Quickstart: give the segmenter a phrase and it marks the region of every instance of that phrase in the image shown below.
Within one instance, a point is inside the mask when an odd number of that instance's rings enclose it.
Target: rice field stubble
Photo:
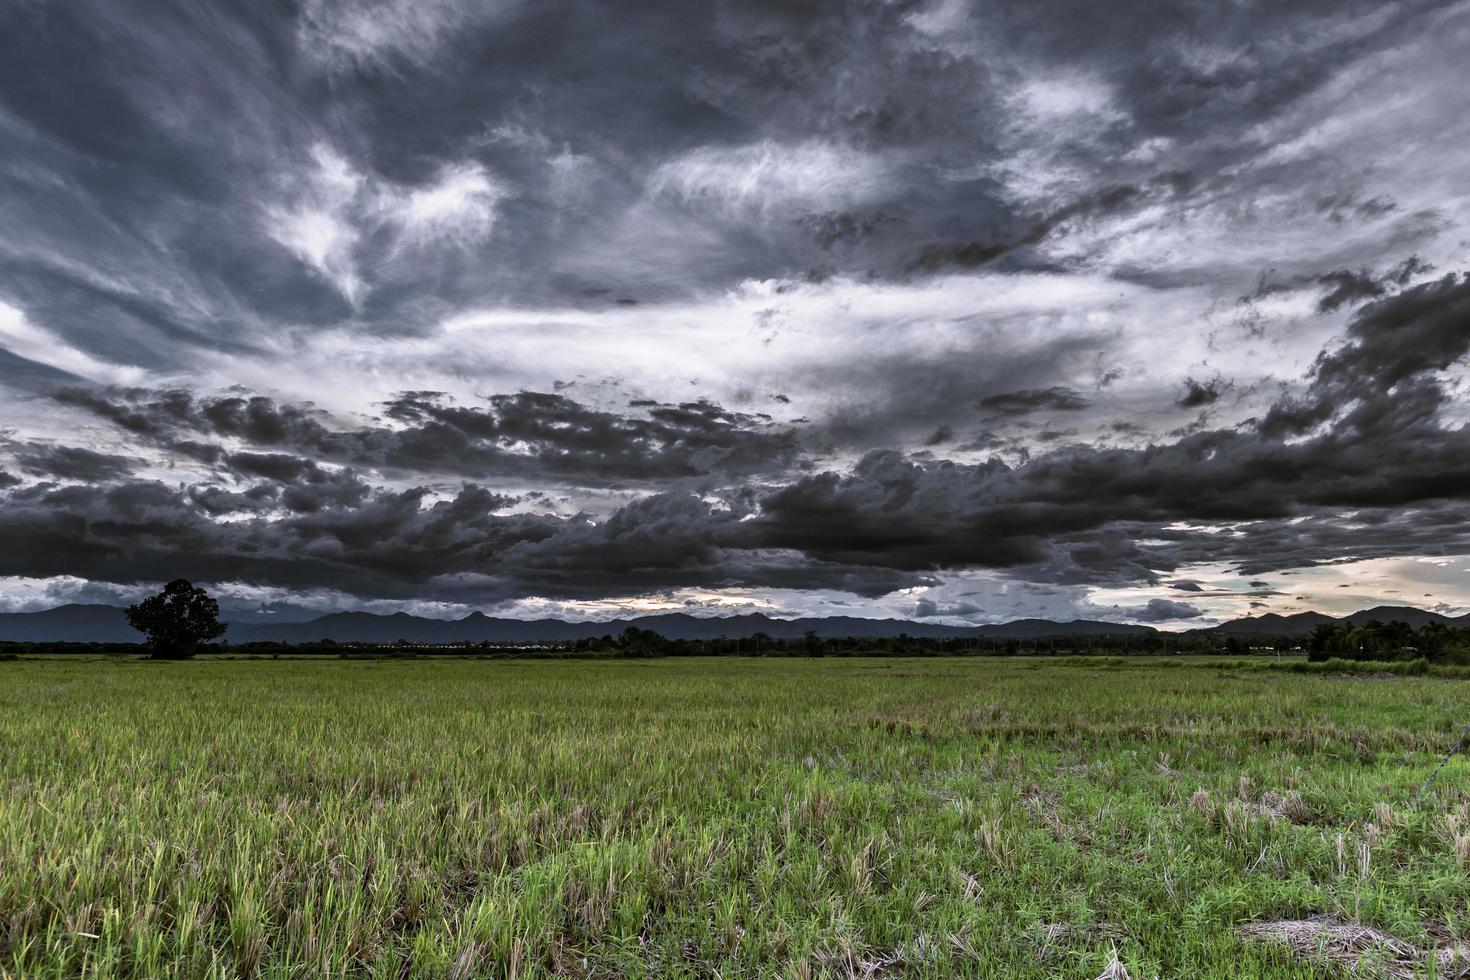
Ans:
[[[133,661],[41,659],[0,665],[0,976],[250,977],[831,976],[1315,977],[1341,975],[1457,975],[1456,939],[1470,932],[1470,762],[1452,760],[1422,805],[1413,796],[1465,722],[1467,682],[1433,677],[1361,679],[1237,669],[1201,662],[968,659],[675,659],[644,661]],[[1310,930],[1341,922],[1385,938],[1344,954]]]

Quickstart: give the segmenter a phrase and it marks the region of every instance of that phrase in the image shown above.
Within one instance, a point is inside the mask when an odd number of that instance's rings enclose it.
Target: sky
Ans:
[[[1381,603],[1470,612],[1470,116],[1464,109],[1470,2],[851,1],[311,0],[295,3],[0,0],[0,611],[133,600],[177,576],[207,586],[235,618],[290,618],[346,609],[587,619],[652,612],[894,616],[957,624],[1082,617],[1187,629],[1260,612],[1349,611]]]

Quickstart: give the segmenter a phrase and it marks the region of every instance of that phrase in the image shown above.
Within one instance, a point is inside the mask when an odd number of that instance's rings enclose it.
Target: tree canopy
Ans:
[[[219,605],[204,589],[195,587],[186,579],[177,579],[168,583],[162,592],[127,608],[126,615],[130,626],[147,635],[155,659],[187,659],[196,653],[199,644],[223,636],[228,626],[218,621]]]

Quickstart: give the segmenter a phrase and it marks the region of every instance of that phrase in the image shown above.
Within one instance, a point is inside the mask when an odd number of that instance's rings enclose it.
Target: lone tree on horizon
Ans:
[[[127,608],[126,617],[131,626],[147,635],[153,659],[182,660],[194,656],[200,643],[219,637],[225,633],[228,625],[218,622],[219,605],[204,589],[194,587],[186,579],[177,579],[168,583],[162,592]]]

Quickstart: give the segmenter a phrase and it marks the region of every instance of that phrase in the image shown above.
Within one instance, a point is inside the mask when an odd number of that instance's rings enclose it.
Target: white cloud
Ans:
[[[948,175],[952,179],[966,180],[984,176],[997,182],[1003,194],[1022,210],[1046,212],[1068,197],[1083,192],[1105,178],[1097,162],[1101,147],[1113,132],[1128,129],[1129,117],[1115,105],[1114,93],[1104,80],[1078,71],[1060,72],[1026,66],[1016,69],[1015,80],[1000,95],[1007,110],[1006,123],[1000,132],[996,155]]]
[[[733,217],[764,216],[781,206],[820,209],[854,205],[878,196],[888,187],[889,165],[884,158],[847,147],[815,141],[793,144],[764,141],[732,147],[703,146],[662,163],[651,175],[647,185],[651,196],[669,195],[692,206]]]
[[[447,164],[432,182],[417,186],[401,185],[364,174],[330,146],[318,144],[312,148],[310,167],[286,180],[288,202],[265,210],[266,233],[331,282],[341,295],[356,305],[371,285],[364,277],[365,243],[371,234],[386,228],[392,245],[381,260],[387,262],[402,248],[442,244],[462,247],[485,239],[494,226],[497,205],[510,192],[480,164],[470,161]]]
[[[1121,118],[1113,106],[1112,90],[1102,80],[1077,73],[1064,74],[1034,74],[1022,81],[1017,93],[1020,103],[1028,115],[1039,119],[1054,120],[1087,115]]]
[[[519,5],[519,0],[309,0],[302,10],[297,32],[298,43],[309,56],[329,70],[344,70],[389,62],[396,56],[420,63],[429,59],[458,32],[474,24],[501,16]]]
[[[311,266],[351,302],[355,303],[363,289],[354,253],[360,236],[350,214],[366,181],[341,155],[320,143],[311,150],[312,166],[299,180],[300,188],[292,205],[268,209],[267,233]]]
[[[137,367],[112,363],[98,359],[64,342],[51,332],[29,322],[23,311],[0,300],[0,347],[20,357],[96,382],[114,384],[138,384],[145,374]]]
[[[398,227],[401,242],[416,245],[439,241],[470,243],[487,237],[494,225],[497,203],[508,194],[506,189],[492,179],[483,167],[476,163],[460,163],[445,168],[434,183],[412,189],[383,185],[379,190],[384,219]]]
[[[354,227],[338,215],[326,210],[309,208],[299,208],[276,213],[272,236],[311,265],[336,286],[348,300],[355,303],[364,286],[357,273],[352,253],[359,236]]]
[[[974,9],[964,0],[937,0],[928,7],[909,14],[904,18],[906,23],[921,34],[933,40],[946,41],[969,34],[973,29]]]
[[[1161,293],[1101,277],[1051,274],[944,276],[905,284],[835,280],[820,284],[752,280],[731,291],[682,302],[591,310],[503,307],[464,312],[443,322],[443,333],[377,341],[369,347],[350,329],[314,333],[256,358],[221,357],[204,372],[213,384],[251,384],[343,412],[370,411],[386,387],[439,389],[470,400],[487,391],[550,390],[555,381],[579,381],[578,398],[621,405],[631,396],[680,401],[696,396],[788,417],[821,418],[870,405],[908,365],[960,362],[973,365],[975,395],[1017,387],[1008,367],[1028,358],[1042,360],[1053,374],[1036,386],[1092,387],[1098,347],[1075,338],[1101,338],[1099,345],[1122,344],[1121,330],[1143,331],[1207,300],[1199,295]],[[1203,338],[1181,339],[1166,352],[1151,352],[1152,370],[1113,385],[1108,397],[1154,399],[1172,407],[1173,383],[1206,351]],[[1071,352],[1062,360],[1042,355],[1058,348]],[[602,385],[609,376],[619,379],[617,387]],[[787,395],[789,403],[773,402],[775,394]]]

